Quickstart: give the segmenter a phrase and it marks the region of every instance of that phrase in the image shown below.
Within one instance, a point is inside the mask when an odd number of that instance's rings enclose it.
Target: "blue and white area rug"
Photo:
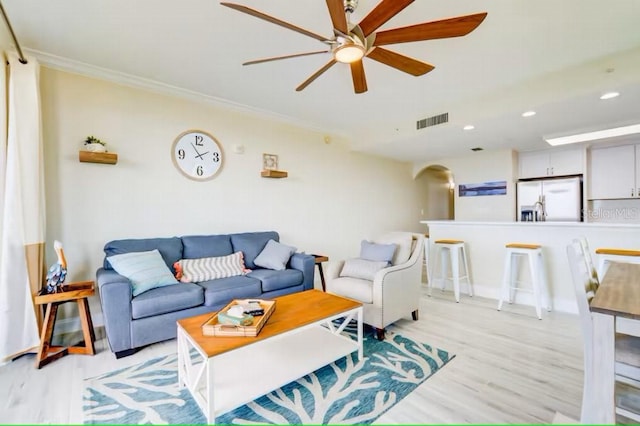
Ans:
[[[386,340],[381,342],[368,335],[364,340],[364,359],[356,362],[357,354],[345,357],[281,388],[216,418],[216,423],[229,424],[267,423],[288,424],[369,424],[401,400],[454,357],[447,352],[393,333],[388,333]],[[85,424],[203,424],[207,421],[187,390],[177,388],[177,354],[171,354],[85,380],[83,408]]]

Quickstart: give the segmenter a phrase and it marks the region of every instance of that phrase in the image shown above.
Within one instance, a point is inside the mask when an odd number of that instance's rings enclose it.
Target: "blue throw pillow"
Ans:
[[[174,277],[157,249],[156,250],[141,252],[132,252],[106,257],[113,268],[117,273],[126,277],[131,281],[133,289],[133,296],[136,296],[144,292],[155,288],[179,283]]]
[[[397,247],[397,244],[382,244],[374,243],[369,241],[363,240],[361,243],[361,247],[360,258],[362,259],[379,262],[380,261],[385,261],[391,264],[393,259],[394,254]]]
[[[262,251],[254,260],[254,264],[261,267],[274,270],[284,270],[290,258],[296,250],[296,248],[282,244],[271,239],[267,243]]]

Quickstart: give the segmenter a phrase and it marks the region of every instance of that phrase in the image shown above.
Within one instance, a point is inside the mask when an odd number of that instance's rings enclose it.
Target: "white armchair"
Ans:
[[[363,303],[364,311],[363,321],[376,329],[376,337],[380,340],[384,339],[385,327],[406,316],[411,312],[413,320],[418,320],[418,314],[423,260],[424,238],[422,234],[406,232],[393,232],[374,240],[381,243],[395,243],[397,246],[392,264],[377,271],[371,280],[342,275],[345,264],[345,260],[330,262],[327,272],[326,292],[357,300]]]

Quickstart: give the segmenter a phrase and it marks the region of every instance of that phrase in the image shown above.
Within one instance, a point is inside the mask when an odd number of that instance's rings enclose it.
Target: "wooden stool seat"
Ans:
[[[51,362],[68,354],[84,354],[95,355],[95,336],[87,298],[95,294],[94,281],[85,281],[81,282],[71,283],[63,286],[62,291],[55,293],[42,293],[35,297],[35,303],[41,305],[46,305],[46,311],[41,333],[41,340],[36,360],[36,366],[38,369]],[[84,342],[84,346],[72,346],[68,347],[58,346],[52,346],[51,341],[59,305],[72,301],[76,301],[78,306],[79,314],[82,327]]]
[[[505,245],[506,248],[513,248],[526,249],[530,249],[532,250],[541,248],[541,245],[535,244],[514,243],[510,243]]]
[[[607,270],[610,262],[636,263],[640,263],[640,250],[616,248],[598,248],[594,251],[598,257],[598,268],[597,273],[599,279],[601,282]]]
[[[620,256],[640,256],[640,251],[636,250],[623,249],[611,248],[599,248],[595,250],[596,255],[597,254],[615,255]]]
[[[464,243],[464,241],[463,240],[447,239],[440,239],[442,240],[437,240],[433,242],[436,244],[457,244]]]

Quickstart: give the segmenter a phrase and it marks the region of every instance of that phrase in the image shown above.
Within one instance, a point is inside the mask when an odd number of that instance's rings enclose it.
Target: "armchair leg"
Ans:
[[[385,329],[375,328],[374,328],[377,340],[382,341],[385,339]]]
[[[416,321],[419,319],[419,312],[418,310],[414,310],[412,313],[412,318],[415,322]]]

